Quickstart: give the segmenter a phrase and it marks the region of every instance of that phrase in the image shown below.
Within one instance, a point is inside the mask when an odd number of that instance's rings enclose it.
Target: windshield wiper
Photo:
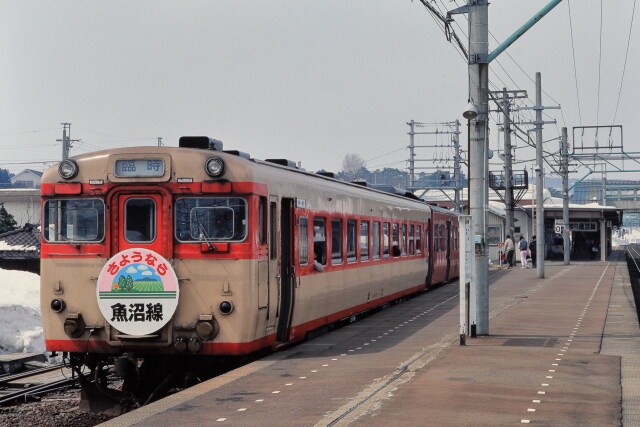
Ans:
[[[204,237],[204,239],[208,246],[210,251],[215,251],[216,249],[212,242],[211,243],[210,238],[205,228],[201,222],[196,217],[195,219],[201,232]]]
[[[80,245],[74,243],[67,238],[67,237],[60,233],[55,229],[53,229],[49,228],[49,230],[53,231],[56,237],[78,250],[80,249]]]

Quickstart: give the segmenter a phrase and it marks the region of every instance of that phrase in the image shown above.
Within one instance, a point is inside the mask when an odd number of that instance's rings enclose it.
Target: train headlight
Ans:
[[[73,313],[65,319],[64,326],[64,330],[67,335],[72,338],[77,338],[81,336],[84,332],[85,324],[83,320],[82,315],[78,313]]]
[[[221,176],[224,172],[225,165],[223,160],[218,157],[210,157],[206,162],[205,166],[205,170],[207,174],[213,177],[217,177]]]
[[[66,305],[62,299],[55,299],[51,301],[50,306],[53,311],[57,313],[61,312],[65,309]]]
[[[64,159],[60,164],[58,170],[60,176],[64,179],[72,179],[78,174],[79,168],[76,162],[69,159]]]
[[[234,305],[229,301],[224,301],[219,304],[219,311],[223,314],[227,315],[231,313],[234,309]]]

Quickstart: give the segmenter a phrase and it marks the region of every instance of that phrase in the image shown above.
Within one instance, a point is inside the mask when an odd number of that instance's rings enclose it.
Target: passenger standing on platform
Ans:
[[[507,235],[505,241],[505,245],[506,257],[509,267],[508,265],[507,269],[511,269],[513,266],[514,259],[513,261],[514,252],[515,248],[514,243],[510,236],[511,235]]]
[[[527,261],[527,257],[528,245],[526,240],[521,234],[519,242],[519,246],[521,262],[521,268],[526,269],[524,268],[528,268]]]
[[[529,244],[529,247],[531,255],[532,268],[536,268],[536,264],[537,246],[536,237],[534,234]]]

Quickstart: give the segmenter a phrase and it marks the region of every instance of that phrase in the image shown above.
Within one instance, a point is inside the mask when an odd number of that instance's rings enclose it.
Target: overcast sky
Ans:
[[[165,145],[176,146],[180,135],[206,135],[223,140],[226,149],[238,149],[258,158],[286,158],[302,162],[304,169],[340,171],[345,154],[354,153],[367,160],[367,168],[406,167],[409,121],[449,122],[460,118],[468,97],[467,64],[420,1],[400,0],[239,0],[181,1],[0,0],[0,166],[16,173],[26,168],[41,170],[61,158],[62,121],[72,123],[71,137],[83,141],[72,146],[71,155],[113,147],[157,144],[159,136]],[[491,89],[527,89],[531,106],[535,99],[534,72],[541,72],[545,106],[562,104],[562,110],[548,110],[544,120],[558,119],[558,125],[545,125],[544,140],[556,139],[562,126],[568,127],[614,123],[624,126],[625,151],[640,152],[638,121],[640,42],[638,22],[632,30],[622,94],[617,104],[635,0],[565,0],[490,65]],[[490,49],[494,48],[545,5],[549,0],[494,0],[489,7]],[[454,28],[466,45],[467,20],[458,14]],[[464,4],[460,1],[438,0],[432,3],[444,10]],[[492,121],[490,148],[498,150],[501,139]],[[517,149],[516,161],[534,158],[532,149]],[[416,143],[448,143],[442,137],[423,137]],[[466,123],[462,123],[462,145],[466,147]],[[548,142],[548,151],[557,151],[558,141]],[[529,121],[532,113],[523,113],[522,118]],[[501,167],[496,156],[493,168]]]

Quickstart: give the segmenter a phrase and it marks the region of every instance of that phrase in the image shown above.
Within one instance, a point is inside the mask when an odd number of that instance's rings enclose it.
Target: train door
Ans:
[[[434,236],[432,227],[433,227],[431,218],[429,218],[426,224],[425,228],[424,239],[425,237],[424,245],[424,249],[426,253],[426,259],[428,271],[426,281],[426,286],[429,287],[433,280],[433,267],[434,265],[432,256],[434,252],[433,253],[432,242],[434,239],[431,237]]]
[[[293,251],[294,227],[294,199],[286,198],[281,199],[280,224],[280,267],[279,272],[280,278],[279,307],[277,333],[277,342],[286,342],[288,339],[288,332],[290,325],[293,302],[293,291],[295,280],[295,269],[293,259],[294,255]]]
[[[111,212],[110,218],[112,231],[117,230],[117,235],[112,234],[111,245],[111,256],[126,249],[137,248],[149,249],[167,258],[171,258],[172,242],[171,232],[172,228],[170,205],[170,195],[157,192],[147,192],[142,190],[136,193],[127,192],[115,193],[111,200],[110,206]]]
[[[267,333],[271,333],[275,332],[279,309],[280,281],[281,277],[280,273],[279,258],[279,238],[280,234],[279,219],[279,200],[277,196],[270,196],[268,213],[269,235],[268,272],[268,294],[267,298],[268,302],[267,328],[266,329]]]
[[[452,232],[451,221],[446,221],[446,241],[445,246],[446,252],[446,268],[444,282],[448,282],[450,274],[451,260],[451,254],[452,250],[451,237]]]

